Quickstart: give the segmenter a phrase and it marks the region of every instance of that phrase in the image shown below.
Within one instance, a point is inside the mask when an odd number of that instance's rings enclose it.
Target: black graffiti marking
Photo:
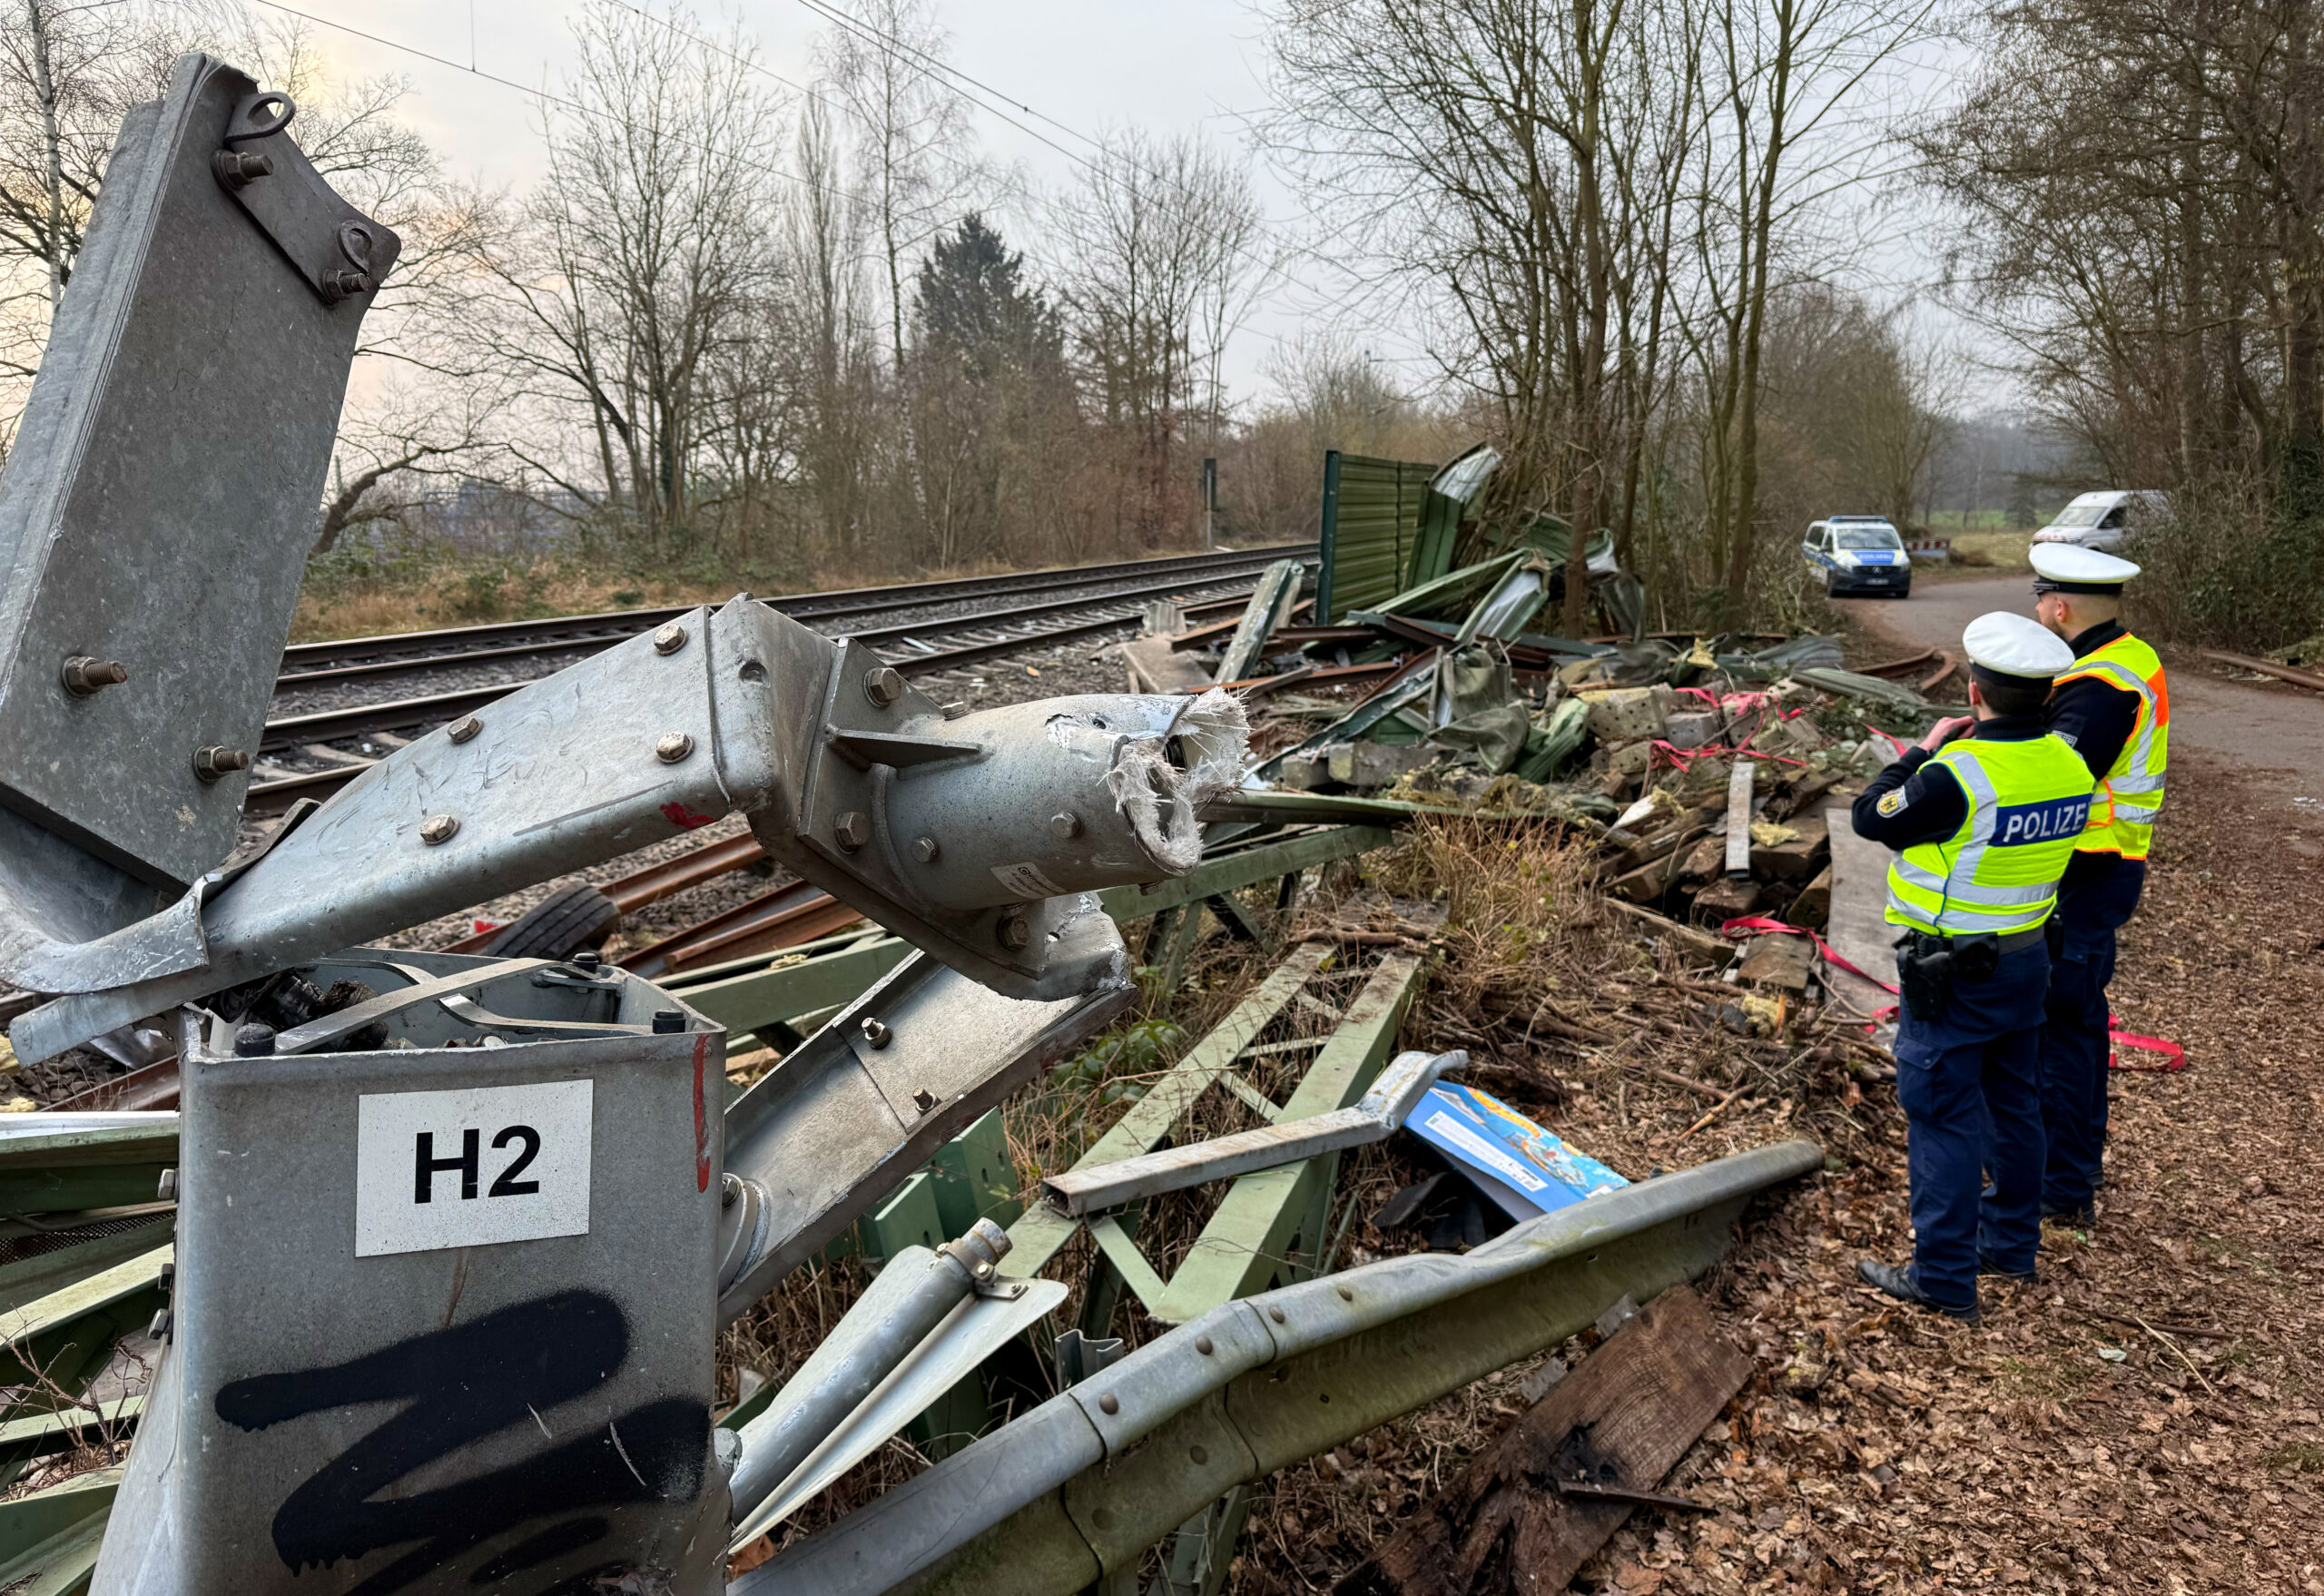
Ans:
[[[537,1194],[541,1187],[538,1180],[520,1181],[516,1178],[531,1164],[540,1149],[541,1139],[537,1131],[528,1126],[516,1125],[505,1128],[497,1135],[491,1145],[497,1151],[513,1139],[522,1139],[524,1146],[520,1153],[496,1179],[487,1194],[493,1197]]]
[[[598,1428],[511,1465],[445,1486],[383,1501],[373,1500],[400,1479],[487,1435],[515,1426],[534,1427],[537,1414],[603,1385],[625,1363],[630,1334],[617,1305],[598,1293],[569,1290],[506,1308],[463,1325],[424,1334],[344,1364],[235,1380],[220,1389],[213,1404],[221,1419],[251,1433],[323,1410],[381,1402],[407,1404],[293,1490],[274,1517],[271,1534],[280,1557],[294,1572],[414,1542],[417,1546],[349,1590],[348,1596],[387,1596],[514,1526],[553,1516],[566,1521],[533,1537],[503,1558],[537,1547],[537,1562],[586,1543],[576,1512],[634,1502],[692,1501],[700,1492],[709,1441],[709,1410],[701,1403],[672,1398],[641,1405]],[[560,1533],[577,1537],[553,1548],[543,1543]]]
[[[470,1585],[496,1584],[525,1570],[603,1539],[610,1527],[602,1517],[586,1517],[563,1522],[530,1537],[483,1563],[470,1577]]]

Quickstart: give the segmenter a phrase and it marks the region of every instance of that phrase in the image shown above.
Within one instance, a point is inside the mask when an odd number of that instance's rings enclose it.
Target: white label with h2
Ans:
[[[532,1085],[361,1096],[359,1099],[357,1159],[356,1256],[370,1256],[586,1234],[589,1231],[593,1084],[585,1080]]]

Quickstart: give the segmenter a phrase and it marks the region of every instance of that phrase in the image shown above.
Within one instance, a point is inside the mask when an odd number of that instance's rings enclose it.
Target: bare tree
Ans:
[[[1263,216],[1247,172],[1189,136],[1159,141],[1134,129],[1110,138],[1071,188],[1054,197],[1048,212],[1054,247],[1064,264],[1060,291],[1093,406],[1108,429],[1129,447],[1136,486],[1132,522],[1137,540],[1151,547],[1174,520],[1174,465],[1209,352],[1231,330],[1239,290],[1254,270]]]
[[[1762,369],[1771,296],[1787,286],[1777,258],[1788,256],[1796,275],[1831,269],[1829,229],[1846,230],[1837,200],[1878,173],[1894,137],[1879,81],[1899,52],[1918,37],[1932,8],[1931,0],[1699,0],[1708,6],[1709,69],[1702,75],[1708,136],[1699,146],[1700,225],[1694,230],[1700,291],[1686,326],[1707,397],[1705,492],[1710,573],[1725,616],[1738,615],[1748,600],[1763,516],[1761,442]]]
[[[1695,109],[1679,88],[1689,69],[1685,48],[1671,55],[1672,14],[1644,0],[1560,0],[1545,6],[1497,0],[1283,0],[1272,31],[1276,111],[1265,132],[1285,168],[1332,200],[1340,233],[1445,309],[1454,336],[1439,349],[1448,375],[1492,407],[1505,463],[1494,484],[1499,514],[1555,504],[1586,533],[1611,520],[1631,453],[1662,388],[1657,345],[1676,193],[1666,174],[1682,165]],[[1580,627],[1586,538],[1572,540],[1565,624]]]
[[[694,33],[599,0],[575,20],[576,58],[559,99],[544,113],[548,171],[503,240],[486,231],[477,240],[471,336],[519,381],[539,413],[578,427],[511,446],[519,458],[592,512],[613,515],[660,554],[691,535],[698,498],[693,469],[710,429],[711,367],[724,347],[748,336],[747,314],[776,270],[778,104],[761,87],[748,43],[737,34],[720,45],[697,43]]]
[[[854,124],[855,172],[884,272],[891,370],[901,372],[905,361],[906,283],[913,257],[939,230],[958,217],[979,179],[965,102],[936,68],[947,48],[929,0],[869,0],[860,19],[844,21],[825,36],[826,78]]]

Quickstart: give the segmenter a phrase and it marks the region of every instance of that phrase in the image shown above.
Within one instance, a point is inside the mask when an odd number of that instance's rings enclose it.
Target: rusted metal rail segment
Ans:
[[[2209,649],[2200,650],[2203,657],[2251,672],[2266,675],[2289,683],[2319,691],[2324,691],[2324,675],[2235,652]]]
[[[1820,1167],[1819,1147],[1791,1140],[1619,1189],[1525,1224],[1464,1256],[1423,1255],[1391,1259],[1223,1305],[1176,1329],[728,1585],[729,1596],[873,1596],[892,1591],[1067,1596],[1136,1569],[1144,1551],[1230,1491],[1324,1450],[1564,1339],[1626,1295],[1641,1301],[1706,1272],[1726,1250],[1731,1227],[1755,1196]]]

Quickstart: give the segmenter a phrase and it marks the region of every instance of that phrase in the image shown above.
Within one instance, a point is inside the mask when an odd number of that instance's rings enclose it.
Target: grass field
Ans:
[[[1945,531],[1939,529],[1941,535],[1950,537],[1955,552],[1955,568],[2027,568],[2031,537],[2030,532],[2007,530]]]

